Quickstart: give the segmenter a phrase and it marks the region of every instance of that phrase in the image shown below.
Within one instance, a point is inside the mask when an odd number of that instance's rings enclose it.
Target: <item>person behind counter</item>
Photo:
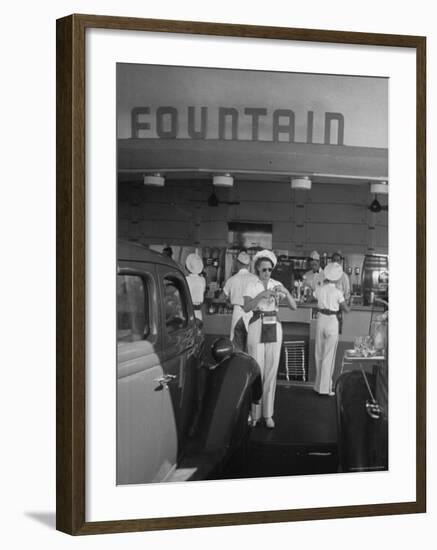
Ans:
[[[244,311],[253,313],[248,325],[248,353],[259,363],[263,382],[263,392],[261,405],[253,405],[252,412],[251,425],[255,426],[263,415],[267,428],[274,428],[275,424],[273,418],[276,381],[282,342],[282,327],[277,318],[277,312],[279,308],[279,301],[285,297],[290,308],[296,310],[297,306],[289,291],[280,283],[271,278],[271,272],[276,265],[277,259],[273,252],[269,250],[263,250],[256,253],[254,257],[254,265],[257,279],[248,284],[244,293]]]
[[[313,251],[310,255],[311,260],[310,263],[311,269],[304,274],[303,278],[305,286],[310,288],[313,294],[317,287],[323,284],[324,276],[322,268],[320,266],[320,256],[317,251]]]
[[[343,271],[342,267],[337,263],[329,263],[324,270],[324,283],[315,290],[315,296],[318,302],[318,313],[316,329],[315,354],[316,370],[316,378],[314,386],[314,390],[322,395],[335,395],[332,389],[332,378],[334,370],[339,331],[339,323],[337,315],[340,309],[341,310],[349,313],[350,309],[346,302],[342,291],[337,288],[337,283],[341,278]]]
[[[250,263],[250,257],[245,251],[238,253],[237,262],[238,272],[227,280],[224,286],[223,291],[224,295],[229,301],[233,307],[231,326],[230,333],[230,338],[237,350],[247,351],[247,333],[248,323],[251,315],[244,312],[244,291],[247,285],[252,281],[256,281],[257,277],[248,271],[248,267]]]
[[[351,294],[350,289],[350,283],[349,278],[346,273],[342,270],[342,275],[336,283],[336,287],[342,292],[347,303],[349,303]],[[341,266],[343,259],[342,251],[338,250],[332,254],[332,262],[339,264]]]
[[[201,257],[195,253],[190,253],[186,259],[186,267],[189,273],[186,278],[190,292],[194,308],[194,313],[197,318],[201,320],[203,319],[202,314],[201,307],[204,301],[204,297],[206,286],[205,278],[200,275],[203,269],[203,262]]]

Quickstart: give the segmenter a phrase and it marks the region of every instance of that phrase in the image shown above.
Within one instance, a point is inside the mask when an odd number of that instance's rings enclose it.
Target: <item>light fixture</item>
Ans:
[[[148,174],[144,175],[144,179],[143,181],[144,185],[159,187],[163,187],[165,184],[165,177],[163,176],[159,173],[154,173],[156,174]]]
[[[380,182],[374,182],[370,184],[370,190],[371,194],[388,194],[389,192],[389,186],[387,181],[382,181]]]
[[[226,173],[222,175],[214,175],[213,178],[213,184],[214,186],[223,187],[232,187],[234,182],[234,178],[228,173]]]
[[[302,176],[304,177],[291,178],[291,189],[309,190],[311,189],[312,183],[310,177],[306,176]]]

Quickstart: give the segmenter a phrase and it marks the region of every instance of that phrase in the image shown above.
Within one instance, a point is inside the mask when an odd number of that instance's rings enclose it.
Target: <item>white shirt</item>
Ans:
[[[244,295],[249,297],[252,299],[265,290],[266,290],[262,282],[257,278],[248,284],[245,290]],[[279,305],[274,297],[268,298],[262,298],[258,303],[256,309],[263,311],[278,311]],[[280,282],[270,278],[268,281],[267,289],[272,290],[278,285],[282,286]]]
[[[333,311],[339,311],[339,304],[345,301],[343,293],[337,288],[336,289],[335,283],[326,283],[319,287],[317,287],[314,293],[318,301],[318,307],[322,309],[327,309]]]
[[[223,289],[224,294],[228,297],[232,305],[244,306],[244,300],[245,290],[248,284],[259,279],[256,276],[250,273],[247,268],[242,268],[234,275],[227,280]]]
[[[322,285],[324,280],[324,273],[323,271],[320,267],[317,273],[312,270],[309,271],[304,274],[304,281],[307,286],[311,288],[313,292],[314,292],[317,287]]]
[[[189,288],[193,304],[198,305],[202,304],[204,300],[204,295],[206,287],[206,282],[205,278],[199,275],[193,274],[189,274],[186,278]]]
[[[335,284],[336,288],[338,288],[343,294],[347,300],[350,296],[350,285],[349,278],[344,272],[341,277]]]

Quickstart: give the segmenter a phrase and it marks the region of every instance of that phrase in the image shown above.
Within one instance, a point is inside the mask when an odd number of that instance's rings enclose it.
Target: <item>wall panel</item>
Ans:
[[[329,223],[314,223],[306,225],[306,242],[309,244],[322,243],[328,246],[335,246],[347,244],[361,247],[366,244],[367,232],[367,225],[363,224],[351,224]]]
[[[366,223],[367,219],[367,208],[363,205],[328,203],[308,203],[306,207],[306,222],[322,222],[329,223],[333,221],[341,221],[341,223],[354,224]]]
[[[214,188],[209,179],[190,182],[183,180],[167,181],[164,188],[149,188],[137,183],[120,183],[119,225],[121,237],[137,239],[146,243],[168,243],[190,245],[197,241],[204,246],[226,246],[228,239],[228,221],[257,221],[273,223],[273,247],[299,254],[309,253],[313,249],[330,252],[340,247],[345,254],[373,252],[387,253],[388,237],[388,214],[385,210],[375,215],[367,209],[374,198],[370,193],[368,185],[347,184],[314,184],[310,192],[291,191],[289,183],[279,182],[241,181],[236,180],[232,189]],[[239,205],[220,204],[216,207],[208,206],[207,200],[213,191],[220,201],[241,201]],[[377,196],[382,205],[387,204],[387,197]]]

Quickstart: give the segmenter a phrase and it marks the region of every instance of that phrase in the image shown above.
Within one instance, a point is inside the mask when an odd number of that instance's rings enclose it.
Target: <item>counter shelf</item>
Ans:
[[[374,369],[384,365],[387,357],[383,354],[365,356],[360,354],[353,349],[348,349],[344,351],[341,365],[340,376],[344,371],[345,367],[352,366],[353,368],[358,367],[364,374],[364,367],[371,365]]]

